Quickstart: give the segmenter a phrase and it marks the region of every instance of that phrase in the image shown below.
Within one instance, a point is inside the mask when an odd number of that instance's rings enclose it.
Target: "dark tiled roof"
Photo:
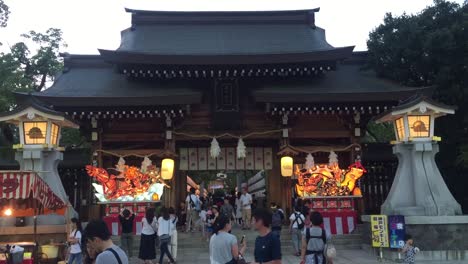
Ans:
[[[11,111],[0,113],[0,117],[3,117],[13,115],[22,111],[30,107],[32,107],[44,113],[59,116],[66,117],[64,113],[56,111],[51,108],[47,106],[42,102],[38,101],[35,97],[30,94],[22,93],[17,93],[17,99],[18,97],[17,104],[18,104],[16,108]]]
[[[150,83],[138,80],[128,80],[125,75],[115,72],[111,65],[103,63],[101,56],[81,56],[72,55],[73,59],[67,58],[65,65],[67,70],[56,79],[52,87],[42,92],[33,95],[43,101],[56,107],[69,106],[92,107],[106,106],[110,107],[115,106],[149,106],[179,104],[187,104],[200,103],[201,99],[201,92],[191,89],[188,83],[175,81]]]
[[[220,64],[213,61],[218,61],[224,64],[284,63],[291,62],[334,60],[344,59],[350,55],[354,47],[335,48],[326,41],[325,30],[314,25],[314,14],[317,10],[235,12],[173,12],[126,10],[132,13],[132,27],[121,32],[121,45],[116,51],[100,50],[101,54],[109,61],[123,63],[123,62],[161,64],[172,64],[171,60],[177,61],[181,64],[180,60],[184,59],[184,64]],[[223,58],[217,60],[211,56]],[[172,56],[167,59],[163,56]],[[161,59],[167,60],[161,63]]]
[[[403,86],[397,83],[376,77],[375,72],[368,70],[361,70],[361,65],[345,64],[338,66],[337,70],[332,72],[328,72],[323,76],[319,78],[306,80],[301,80],[285,83],[279,81],[264,84],[253,92],[256,102],[280,102],[287,103],[300,102],[304,103],[311,102],[349,102],[358,101],[367,102],[400,101],[418,93],[432,93],[431,87],[416,88]]]

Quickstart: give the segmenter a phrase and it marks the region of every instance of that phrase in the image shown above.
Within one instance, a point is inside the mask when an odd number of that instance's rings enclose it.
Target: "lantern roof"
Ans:
[[[423,95],[417,95],[407,99],[407,100],[402,102],[397,106],[394,107],[390,110],[375,118],[376,122],[389,122],[397,119],[403,116],[408,114],[427,115],[433,115],[434,117],[438,117],[446,115],[455,113],[456,107],[443,104]]]
[[[14,124],[18,125],[20,121],[36,120],[41,117],[44,121],[49,120],[54,122],[63,127],[67,127],[78,128],[79,126],[73,121],[64,114],[64,113],[56,111],[42,104],[36,99],[33,96],[29,95],[24,97],[22,101],[20,101],[17,107],[11,111],[2,113],[0,113],[0,122],[5,122]]]

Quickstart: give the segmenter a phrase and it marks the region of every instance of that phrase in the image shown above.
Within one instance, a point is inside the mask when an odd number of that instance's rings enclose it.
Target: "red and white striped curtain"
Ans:
[[[31,193],[33,198],[39,200],[44,208],[53,209],[63,208],[65,204],[50,188],[35,172],[15,171],[2,171],[0,174],[0,199],[28,199]]]

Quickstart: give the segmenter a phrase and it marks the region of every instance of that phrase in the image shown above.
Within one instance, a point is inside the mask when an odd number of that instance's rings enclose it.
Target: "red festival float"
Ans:
[[[136,214],[136,219],[133,229],[134,234],[140,234],[141,230],[141,221],[144,216],[146,208],[152,203],[159,202],[163,194],[164,187],[171,188],[163,181],[172,178],[173,163],[172,168],[167,168],[167,162],[162,162],[163,173],[152,164],[151,160],[145,157],[140,168],[135,166],[131,166],[125,165],[125,160],[121,157],[115,168],[107,169],[95,167],[90,165],[86,166],[86,170],[89,176],[94,178],[98,183],[93,183],[96,192],[95,195],[98,199],[100,204],[106,204],[106,215],[104,219],[113,235],[118,235],[122,232],[118,216],[122,210],[127,209]]]
[[[306,162],[306,167],[301,169],[297,164],[295,170],[295,175],[298,180],[295,189],[298,196],[304,200],[310,201],[310,205],[311,209],[321,212],[324,218],[324,227],[333,234],[350,234],[354,229],[357,222],[357,212],[355,209],[355,200],[362,197],[360,188],[356,186],[357,181],[361,178],[366,171],[362,164],[358,161],[351,165],[345,170],[339,167],[336,154],[332,151],[330,154],[330,163],[315,165],[312,157],[312,162]],[[311,156],[306,158],[310,160]]]

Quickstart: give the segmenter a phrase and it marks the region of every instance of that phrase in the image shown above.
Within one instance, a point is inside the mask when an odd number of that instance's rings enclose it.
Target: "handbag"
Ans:
[[[170,227],[171,223],[170,220],[166,220],[168,223],[168,233],[166,234],[162,234],[164,235],[159,236],[160,243],[169,243],[171,240],[170,231]]]
[[[232,260],[225,264],[247,264],[246,260],[244,259],[242,255],[239,255],[239,258],[237,260],[233,258]]]
[[[336,258],[337,254],[336,249],[332,242],[332,239],[330,238],[329,242],[326,244],[325,255],[327,259],[332,259]]]

